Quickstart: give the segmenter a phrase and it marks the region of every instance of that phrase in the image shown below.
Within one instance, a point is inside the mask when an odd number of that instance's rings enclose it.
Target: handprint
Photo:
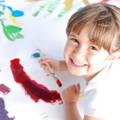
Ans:
[[[20,35],[20,30],[21,32],[22,28],[12,25],[5,25],[2,19],[0,19],[1,24],[3,28],[3,31],[5,35],[9,40],[13,41],[17,39],[20,39],[24,37],[21,33]]]

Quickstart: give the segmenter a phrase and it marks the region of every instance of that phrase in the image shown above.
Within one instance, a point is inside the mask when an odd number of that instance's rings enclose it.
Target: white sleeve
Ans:
[[[85,92],[86,97],[84,99],[84,116],[86,115],[94,117],[103,119],[104,120],[120,120],[120,111],[119,113],[120,105],[120,72],[119,73],[120,66],[120,61],[118,61],[119,63],[116,63],[113,67],[112,65],[111,71],[110,69],[108,74],[107,72],[107,76],[104,77],[104,74],[99,76],[88,86],[86,91]],[[118,67],[119,65],[119,69]]]
[[[95,89],[93,89],[89,91],[86,95],[87,95],[85,99],[85,104],[86,102],[84,110],[84,115],[86,115],[94,117],[103,119],[106,118],[106,117],[108,113],[108,108],[109,108],[108,104],[109,106],[108,102],[109,98],[107,97],[105,92],[101,93],[103,92]]]

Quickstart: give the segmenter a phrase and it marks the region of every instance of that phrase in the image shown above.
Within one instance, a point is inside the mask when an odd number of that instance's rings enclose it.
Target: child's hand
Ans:
[[[80,84],[75,84],[77,85],[74,85],[64,90],[62,94],[63,96],[64,102],[67,103],[75,103],[79,100],[80,92]]]
[[[60,65],[60,61],[55,60],[50,58],[44,58],[39,61],[39,62],[41,66],[44,70],[44,71],[48,73],[59,72],[61,71]]]

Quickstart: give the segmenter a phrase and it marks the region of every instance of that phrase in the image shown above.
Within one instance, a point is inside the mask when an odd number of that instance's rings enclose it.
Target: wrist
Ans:
[[[66,108],[70,109],[78,107],[77,106],[77,102],[65,102],[64,104]]]
[[[66,102],[65,100],[64,104],[68,106],[74,106],[78,103],[76,102]]]

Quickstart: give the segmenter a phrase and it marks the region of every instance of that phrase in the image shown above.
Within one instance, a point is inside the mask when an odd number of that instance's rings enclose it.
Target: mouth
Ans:
[[[70,63],[71,63],[73,67],[80,68],[87,67],[89,66],[85,63],[83,63],[77,62],[72,59],[70,59]]]

